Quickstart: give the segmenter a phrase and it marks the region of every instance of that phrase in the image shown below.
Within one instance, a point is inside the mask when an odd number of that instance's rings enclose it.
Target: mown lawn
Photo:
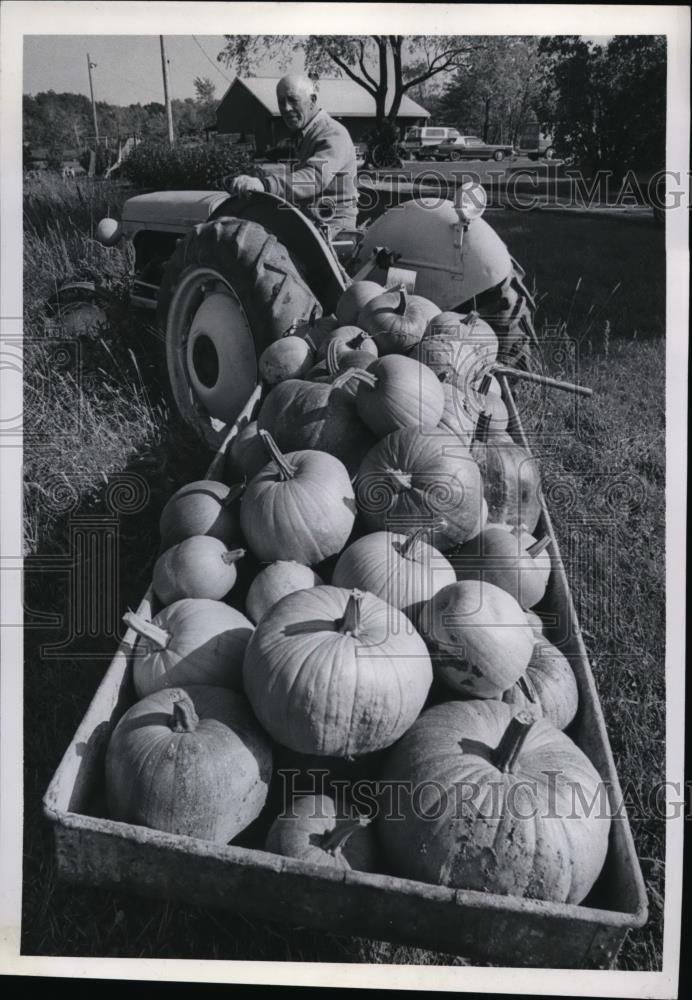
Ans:
[[[144,491],[139,509],[118,519],[120,570],[116,585],[118,609],[134,605],[146,587],[157,546],[157,520],[164,501],[179,484],[202,475],[208,461],[175,420],[167,405],[158,366],[159,340],[148,319],[126,309],[127,262],[122,249],[105,250],[90,240],[91,227],[108,206],[115,212],[124,192],[114,189],[63,188],[57,183],[28,196],[25,222],[26,384],[26,436],[25,455],[27,616],[24,715],[25,735],[23,953],[43,955],[465,964],[463,959],[358,939],[342,939],[175,904],[142,900],[125,894],[64,885],[56,879],[51,828],[42,815],[40,800],[105,670],[113,643],[96,636],[53,658],[44,647],[65,635],[38,618],[38,612],[64,614],[70,602],[63,575],[46,571],[47,559],[59,570],[61,557],[70,552],[70,526],[78,518],[107,512],[108,487],[126,475]],[[528,430],[559,429],[561,434],[536,438],[557,531],[567,568],[596,676],[621,781],[644,795],[664,770],[664,424],[665,306],[663,234],[649,223],[507,212],[488,216],[536,286],[549,366],[594,388],[594,398],[575,407],[573,396],[518,392]],[[63,335],[47,327],[39,304],[60,278],[98,276],[115,297],[110,329],[81,345],[79,363],[56,368],[56,343]],[[661,962],[665,854],[663,822],[642,814],[631,821],[648,889],[651,918],[645,929],[629,935],[617,962],[621,969],[656,969]],[[558,349],[566,337],[578,343],[578,359]],[[574,547],[575,531],[585,548]]]

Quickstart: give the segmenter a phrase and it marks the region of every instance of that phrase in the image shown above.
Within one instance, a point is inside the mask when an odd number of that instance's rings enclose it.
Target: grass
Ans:
[[[146,588],[157,545],[157,515],[176,485],[202,475],[208,459],[177,424],[167,404],[158,366],[159,343],[148,319],[127,310],[127,261],[120,249],[105,250],[90,240],[90,228],[109,203],[114,214],[123,191],[83,186],[76,191],[55,181],[50,189],[26,191],[25,296],[28,339],[25,366],[26,615],[24,724],[25,732],[23,954],[465,965],[465,959],[357,938],[346,939],[115,892],[63,884],[56,878],[52,830],[40,813],[43,794],[102,677],[115,643],[108,635],[85,638],[57,659],[44,646],[64,637],[64,629],[54,627],[38,614],[65,614],[69,600],[64,577],[45,570],[49,559],[57,570],[70,550],[70,526],[79,518],[106,514],[109,485],[127,476],[142,487],[140,509],[119,515],[119,574],[113,595],[117,611],[135,603]],[[664,775],[664,641],[664,254],[659,231],[624,220],[568,218],[507,212],[490,218],[541,293],[539,313],[552,369],[593,387],[595,397],[575,410],[573,396],[518,392],[529,431],[560,427],[562,436],[537,444],[563,556],[568,556],[576,532],[593,558],[579,558],[579,548],[567,567],[596,678],[621,781],[642,796]],[[61,370],[55,352],[70,337],[46,324],[41,302],[61,277],[97,276],[114,298],[109,326],[82,340]],[[617,961],[620,969],[653,969],[661,966],[665,858],[663,822],[644,814],[631,822],[648,889],[651,917],[646,927],[628,936]],[[578,361],[558,349],[567,336],[581,342]],[[572,487],[572,506],[560,505],[559,483]]]

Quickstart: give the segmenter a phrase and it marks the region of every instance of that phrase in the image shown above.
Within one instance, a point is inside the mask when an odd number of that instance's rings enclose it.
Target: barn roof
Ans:
[[[332,116],[370,117],[375,115],[375,101],[360,85],[348,79],[325,79],[319,81],[317,85],[320,105]],[[243,78],[237,77],[231,84],[222,100],[226,100],[234,86],[242,83],[273,116],[280,116],[275,89],[280,77],[253,77]],[[429,118],[431,113],[404,94],[401,102],[399,117]]]

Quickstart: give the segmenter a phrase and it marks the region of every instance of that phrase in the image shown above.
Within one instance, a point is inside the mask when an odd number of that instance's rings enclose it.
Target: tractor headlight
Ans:
[[[105,246],[109,247],[115,245],[122,235],[121,224],[116,220],[109,217],[104,217],[98,224],[96,228],[95,235],[96,240]]]
[[[463,221],[467,223],[482,216],[485,210],[487,203],[487,196],[485,190],[481,184],[470,181],[461,186],[457,194],[456,203],[456,208],[459,215]]]

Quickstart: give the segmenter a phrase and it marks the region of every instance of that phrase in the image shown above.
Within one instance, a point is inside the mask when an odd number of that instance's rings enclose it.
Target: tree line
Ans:
[[[37,150],[46,151],[49,163],[60,163],[66,151],[81,153],[96,146],[91,102],[88,97],[78,94],[48,91],[23,97],[23,135],[25,158],[30,160]],[[167,140],[167,123],[164,104],[157,102],[119,106],[100,101],[96,101],[96,113],[100,137],[108,137],[112,145],[131,136],[156,141]],[[195,96],[183,100],[175,99],[171,102],[177,137],[182,139],[203,138],[205,128],[214,125],[216,104],[215,85],[207,78],[196,78],[194,82]]]

